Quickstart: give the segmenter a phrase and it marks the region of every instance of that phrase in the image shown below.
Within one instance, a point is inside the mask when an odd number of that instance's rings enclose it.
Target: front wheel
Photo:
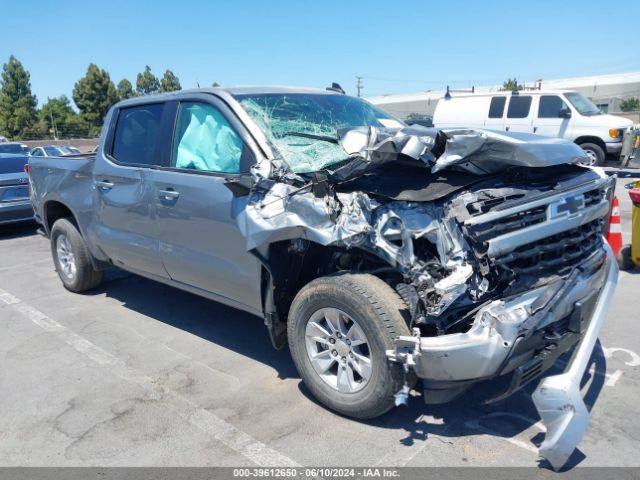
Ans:
[[[583,143],[579,145],[584,151],[586,155],[587,160],[581,163],[588,166],[599,166],[603,164],[605,160],[606,155],[604,150],[598,145],[593,143]]]
[[[377,277],[367,274],[342,274],[315,279],[300,291],[291,305],[288,322],[288,341],[294,362],[306,386],[317,399],[332,410],[350,417],[364,419],[379,416],[391,409],[394,404],[394,394],[403,386],[404,374],[402,366],[388,362],[385,351],[394,348],[395,337],[410,334],[405,318],[406,307],[396,293],[385,283]]]
[[[51,230],[51,247],[54,263],[58,274],[65,287],[70,291],[78,293],[94,288],[100,284],[103,275],[102,271],[94,269],[91,260],[91,255],[82,236],[75,225],[65,217],[56,221]]]

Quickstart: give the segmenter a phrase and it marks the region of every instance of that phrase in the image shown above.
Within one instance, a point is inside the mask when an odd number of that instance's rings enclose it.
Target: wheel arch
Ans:
[[[323,245],[304,239],[287,240],[271,243],[268,247],[268,254],[264,255],[257,250],[250,251],[262,263],[261,286],[263,315],[273,345],[277,350],[286,344],[286,322],[291,304],[297,293],[306,285],[317,278],[345,271],[378,274],[382,272],[399,274],[394,268],[366,250]]]
[[[601,148],[602,148],[606,155],[606,145],[604,141],[599,137],[595,136],[581,136],[577,138],[573,141],[578,145],[580,145],[586,143],[592,143],[597,145]]]
[[[68,218],[75,224],[77,228],[80,228],[76,217],[72,210],[62,201],[53,199],[45,202],[43,206],[43,219],[47,234],[50,234],[55,221],[61,218]]]
[[[43,223],[47,236],[51,236],[51,230],[55,222],[60,219],[65,218],[72,222],[86,242],[87,242],[85,234],[79,221],[76,215],[68,205],[58,199],[50,199],[43,203]],[[111,266],[107,263],[98,259],[92,254],[90,258],[93,268],[97,270],[103,270]]]

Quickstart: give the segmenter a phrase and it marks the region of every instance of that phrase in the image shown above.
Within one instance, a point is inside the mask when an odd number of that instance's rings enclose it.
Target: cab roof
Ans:
[[[316,88],[287,86],[237,86],[233,87],[212,87],[183,90],[159,94],[141,96],[128,99],[117,103],[118,106],[125,106],[172,99],[178,99],[182,96],[186,95],[201,94],[213,94],[222,97],[230,96],[233,97],[247,95],[289,94],[310,94],[333,95],[343,95],[335,91]]]

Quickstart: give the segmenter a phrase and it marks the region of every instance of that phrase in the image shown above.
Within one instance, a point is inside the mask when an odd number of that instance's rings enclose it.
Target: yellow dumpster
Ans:
[[[636,266],[640,266],[640,181],[636,181],[624,186],[628,189],[630,198],[632,202],[632,236],[631,245],[625,245],[621,250],[619,256],[619,265],[622,270],[629,270]]]

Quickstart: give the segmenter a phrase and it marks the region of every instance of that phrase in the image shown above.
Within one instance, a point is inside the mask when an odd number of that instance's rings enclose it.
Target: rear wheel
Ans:
[[[584,151],[587,157],[587,160],[581,163],[585,165],[592,166],[599,166],[603,164],[605,159],[605,153],[603,149],[598,145],[594,143],[583,143],[579,145]]]
[[[69,219],[64,218],[56,221],[51,230],[51,244],[52,254],[57,272],[65,287],[70,291],[79,293],[96,287],[100,284],[103,275],[102,271],[94,269],[91,260],[91,255],[80,233],[75,225]]]
[[[306,386],[319,401],[336,412],[355,418],[371,418],[381,415],[394,406],[394,394],[403,386],[404,374],[402,366],[388,362],[385,351],[394,348],[394,341],[397,336],[410,334],[404,315],[406,306],[389,286],[377,277],[366,274],[343,274],[316,279],[304,287],[295,298],[290,309],[288,324],[288,339],[293,360]]]

